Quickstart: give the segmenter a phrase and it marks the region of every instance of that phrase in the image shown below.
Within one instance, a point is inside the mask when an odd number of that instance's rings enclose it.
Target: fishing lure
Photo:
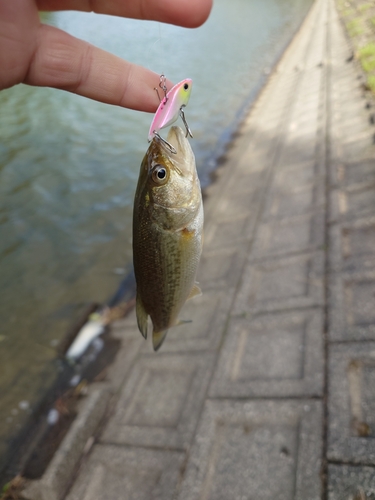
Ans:
[[[183,109],[187,104],[189,100],[192,88],[192,79],[187,79],[183,80],[175,85],[168,92],[165,83],[166,78],[161,74],[159,86],[164,91],[164,97],[160,101],[160,103],[152,121],[148,136],[149,143],[155,136],[165,144],[166,144],[173,153],[173,149],[159,134],[160,130],[172,124],[181,116],[186,129],[186,138],[189,134],[191,138],[193,136],[187,123]]]

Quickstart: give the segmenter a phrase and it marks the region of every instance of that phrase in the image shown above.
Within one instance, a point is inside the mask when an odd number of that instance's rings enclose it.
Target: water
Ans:
[[[57,90],[21,86],[0,93],[0,454],[0,471],[5,462],[5,454],[12,438],[32,414],[37,402],[57,376],[56,347],[77,315],[89,301],[105,302],[122,280],[119,272],[131,263],[131,226],[132,204],[140,163],[147,147],[147,136],[151,115],[105,105]],[[195,138],[192,143],[202,184],[206,185],[228,134],[235,127],[244,105],[254,97],[276,59],[299,25],[313,0],[216,0],[211,17],[204,26],[196,30],[93,14],[68,12],[43,15],[43,20],[133,62],[143,65],[176,82],[189,76],[195,82],[186,114]]]

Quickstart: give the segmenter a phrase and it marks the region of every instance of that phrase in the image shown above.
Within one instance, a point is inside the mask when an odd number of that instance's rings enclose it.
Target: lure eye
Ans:
[[[186,83],[185,83],[183,89],[184,87],[185,92],[186,91],[189,89],[189,85]]]
[[[152,178],[154,182],[158,184],[162,184],[167,181],[168,175],[167,169],[164,166],[160,165],[156,165],[153,170],[152,174]]]

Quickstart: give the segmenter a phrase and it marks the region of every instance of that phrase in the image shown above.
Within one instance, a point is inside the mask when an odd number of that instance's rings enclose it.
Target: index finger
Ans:
[[[212,5],[212,0],[37,0],[38,9],[47,11],[62,10],[92,11],[97,13],[106,14],[145,20],[154,20],[190,28],[197,27],[204,23],[210,12]]]
[[[46,86],[62,89],[99,101],[141,111],[154,112],[158,105],[158,99],[154,90],[159,84],[159,75],[145,68],[131,63],[51,26],[40,25],[36,49],[24,82],[31,85]],[[167,80],[167,87],[171,87],[172,83]]]

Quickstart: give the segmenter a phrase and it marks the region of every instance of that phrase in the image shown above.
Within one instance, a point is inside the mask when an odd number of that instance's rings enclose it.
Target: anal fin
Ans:
[[[147,339],[148,321],[148,315],[144,308],[143,302],[142,301],[138,293],[137,292],[136,303],[136,314],[138,327],[141,333],[145,339]]]
[[[194,297],[200,296],[202,295],[202,291],[201,290],[198,283],[195,283],[187,299],[188,300],[189,300]]]

